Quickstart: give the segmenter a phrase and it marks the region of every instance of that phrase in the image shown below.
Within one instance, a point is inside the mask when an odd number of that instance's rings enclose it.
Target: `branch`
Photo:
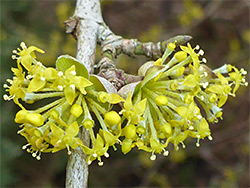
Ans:
[[[123,86],[129,83],[140,81],[144,78],[140,76],[136,76],[124,73],[124,71],[116,68],[113,61],[116,57],[122,53],[127,55],[131,57],[135,57],[137,55],[143,55],[151,59],[155,60],[161,57],[170,42],[176,42],[177,46],[185,43],[192,39],[192,37],[187,35],[180,35],[169,39],[162,42],[152,43],[154,42],[142,43],[135,39],[125,39],[120,36],[115,35],[104,23],[99,25],[98,32],[97,41],[101,46],[101,51],[103,57],[98,64],[99,71],[98,75],[103,77],[112,83],[117,90],[118,90]]]
[[[97,31],[99,23],[103,22],[101,14],[100,4],[99,0],[78,0],[76,6],[74,16],[65,22],[66,26],[66,33],[73,33],[76,38],[77,36],[77,51],[76,58],[82,62],[88,70],[91,73],[93,68],[95,57],[96,43]],[[66,188],[80,188],[87,187],[88,175],[88,165],[85,160],[86,156],[78,146],[72,153],[69,157],[67,166],[66,175]],[[83,143],[88,146],[89,144],[89,135],[87,131],[81,126],[79,136]]]
[[[105,24],[101,24],[98,30],[98,36],[97,41],[99,45],[100,43],[102,50],[102,55],[105,56],[110,57],[108,58],[113,59],[122,53],[127,55],[131,57],[135,57],[135,55],[143,55],[151,59],[155,60],[161,57],[165,50],[167,46],[170,42],[174,42],[176,41],[177,46],[185,43],[192,39],[192,37],[187,35],[180,35],[169,39],[162,42],[153,43],[153,42],[142,43],[136,39],[125,39],[120,36],[115,35]]]

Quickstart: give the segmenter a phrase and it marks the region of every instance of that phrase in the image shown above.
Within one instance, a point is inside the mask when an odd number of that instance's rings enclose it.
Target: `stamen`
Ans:
[[[208,137],[209,140],[213,140],[212,136],[210,134]]]
[[[164,151],[163,156],[168,156],[169,155],[169,151]]]
[[[39,79],[43,82],[46,80],[44,79],[46,78],[42,77]]]
[[[9,88],[11,87],[6,84],[4,84],[3,87],[5,88]]]
[[[39,154],[36,158],[37,160],[41,160],[41,152],[39,152]]]
[[[194,128],[195,127],[191,126],[190,125],[189,130],[194,130]]]
[[[99,166],[103,166],[104,163],[101,161],[99,161],[98,164]]]
[[[38,61],[37,64],[38,66],[42,66],[42,63]]]
[[[32,79],[34,77],[32,75],[28,75],[27,74],[26,79]]]
[[[35,153],[32,153],[32,157],[36,157],[37,155],[36,156],[37,152],[33,152]]]
[[[63,91],[63,86],[59,85],[57,87],[59,91]]]
[[[202,49],[197,53],[202,56],[204,55],[204,51]]]
[[[72,90],[75,90],[75,85],[73,84],[71,84],[70,87]]]
[[[209,84],[210,83],[206,82],[202,84],[203,88],[206,88]]]
[[[29,144],[25,144],[27,145],[23,145],[22,148],[24,150],[29,146],[31,145]]]
[[[240,71],[244,76],[245,74],[246,76],[247,72],[245,69],[241,68]]]
[[[156,156],[153,152],[150,158],[150,160],[154,161],[155,159],[156,161]]]
[[[74,71],[71,71],[72,76],[73,75],[76,75],[76,71],[72,70]]]
[[[17,50],[13,50],[12,53],[17,54],[18,56],[18,54]]]
[[[13,83],[13,80],[9,79],[5,80],[11,84]]]
[[[59,77],[63,76],[63,72],[61,71],[59,71],[58,74]]]
[[[207,59],[206,58],[202,58],[202,62],[207,63]]]
[[[109,156],[110,155],[106,152],[105,151],[104,155],[107,159]]]
[[[3,97],[3,99],[7,101],[8,99],[9,101],[9,96],[6,94],[4,94]]]
[[[21,42],[20,46],[24,49],[26,49],[27,48],[24,42]]]

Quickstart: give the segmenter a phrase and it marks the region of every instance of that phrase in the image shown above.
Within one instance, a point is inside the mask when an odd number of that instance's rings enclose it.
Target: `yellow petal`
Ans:
[[[132,96],[131,92],[130,92],[125,102],[124,103],[124,108],[127,110],[131,110],[132,106],[133,106],[132,103]]]
[[[40,90],[46,85],[46,81],[43,81],[39,79],[32,79],[29,84],[28,88],[28,92],[35,92]]]
[[[79,127],[77,122],[75,122],[77,121],[73,122],[70,126],[66,128],[66,135],[69,135],[70,137],[74,137],[78,134],[79,130]]]
[[[109,103],[113,104],[117,104],[124,101],[124,99],[120,96],[117,94],[113,93],[110,93],[109,92],[108,97],[107,99]]]

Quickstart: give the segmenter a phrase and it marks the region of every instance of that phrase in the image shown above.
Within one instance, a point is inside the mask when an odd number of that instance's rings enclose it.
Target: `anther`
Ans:
[[[12,53],[17,54],[18,54],[17,50],[13,50]]]
[[[104,163],[101,161],[99,161],[98,164],[99,166],[103,166]]]
[[[14,55],[13,55],[10,57],[14,60],[18,58]]]
[[[9,79],[5,80],[11,84],[13,83],[13,80]]]
[[[42,77],[39,79],[43,82],[46,80],[44,79],[46,78]]]
[[[202,56],[204,55],[204,51],[202,49],[197,53]]]
[[[194,130],[194,128],[195,127],[191,126],[190,125],[189,130]]]
[[[42,66],[42,63],[41,62],[37,62],[38,67],[39,66]]]
[[[94,152],[93,157],[97,157],[97,154],[95,153]]]
[[[73,75],[76,75],[76,71],[72,70],[74,71],[71,71],[72,76]]]
[[[24,42],[21,42],[20,46],[24,49],[27,48]]]
[[[212,136],[210,134],[208,137],[209,140],[213,140]]]
[[[63,91],[63,86],[59,85],[58,84],[57,88],[59,91]]]
[[[202,58],[202,62],[207,63],[207,59],[206,58]]]
[[[154,161],[155,159],[156,161],[156,155],[152,154],[150,158],[150,160]]]
[[[197,44],[195,48],[196,50],[200,49],[200,46],[198,45]]]
[[[59,75],[60,77],[63,76],[63,72],[61,71],[59,71],[58,73],[58,77]]]
[[[6,94],[4,95],[3,96],[4,101],[5,100],[9,100],[9,96]]]
[[[106,152],[105,151],[104,155],[107,159],[109,156],[110,155]]]
[[[169,155],[169,151],[164,151],[163,156],[168,156]]]
[[[71,84],[70,87],[72,90],[75,90],[75,85],[73,84]]]
[[[3,87],[5,88],[9,88],[11,87],[6,84],[4,84]]]

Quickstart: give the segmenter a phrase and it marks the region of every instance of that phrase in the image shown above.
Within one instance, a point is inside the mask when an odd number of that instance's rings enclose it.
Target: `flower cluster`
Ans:
[[[43,53],[43,51],[33,46],[27,48],[25,44],[21,43],[21,49],[14,50],[12,58],[17,60],[17,68],[11,68],[14,75],[13,79],[7,79],[8,84],[3,85],[9,93],[9,96],[5,94],[3,99],[8,100],[12,99],[16,104],[20,106],[21,110],[16,113],[15,122],[21,124],[21,129],[17,132],[25,137],[28,143],[22,147],[33,155],[32,156],[40,160],[42,152],[51,152],[53,153],[66,148],[70,156],[71,150],[80,146],[88,156],[89,164],[93,159],[98,159],[102,165],[100,156],[104,155],[108,157],[107,148],[114,144],[119,136],[121,127],[120,115],[117,121],[113,121],[112,128],[107,127],[110,123],[105,123],[105,117],[109,118],[116,112],[110,112],[112,105],[125,101],[118,94],[112,93],[107,93],[103,83],[110,84],[105,80],[93,75],[89,75],[88,71],[82,64],[72,57],[65,55],[58,58],[56,62],[57,69],[51,67],[47,68],[40,62],[36,60],[35,51]],[[78,135],[83,128],[90,133],[91,139],[92,147],[88,147],[83,144]],[[45,100],[46,105],[34,110],[29,110],[25,108],[23,103],[31,104],[40,100]],[[92,113],[96,116],[101,126],[99,132],[95,135],[93,129],[95,124]],[[112,90],[112,84],[107,87]]]
[[[87,156],[86,160],[88,164],[97,159],[102,166],[101,156],[109,157],[108,150],[110,146],[116,150],[115,144],[120,144],[123,154],[127,153],[134,147],[152,153],[151,160],[156,160],[156,153],[162,153],[166,157],[169,152],[166,148],[171,142],[177,150],[180,143],[185,148],[184,141],[188,136],[197,139],[197,148],[200,140],[205,138],[212,139],[208,122],[217,122],[218,118],[222,118],[222,106],[226,103],[229,94],[234,96],[240,85],[247,85],[245,79],[246,71],[230,65],[225,65],[212,71],[205,65],[206,59],[200,57],[205,53],[197,46],[193,49],[189,43],[185,46],[180,46],[181,51],[175,52],[176,48],[174,43],[169,44],[163,56],[156,61],[147,63],[140,68],[139,75],[145,78],[140,82],[128,84],[119,90],[119,96],[114,88],[106,79],[88,73],[87,69],[75,58],[65,55],[58,58],[56,62],[56,68],[46,67],[40,62],[36,60],[35,51],[45,53],[40,49],[33,46],[27,48],[24,43],[20,43],[22,49],[14,50],[13,59],[17,60],[17,68],[11,68],[14,75],[13,79],[7,79],[8,84],[3,84],[9,94],[4,96],[5,100],[12,100],[22,109],[16,113],[15,122],[21,124],[18,133],[25,137],[28,143],[22,147],[39,160],[42,152],[56,152],[66,148],[70,156],[72,149],[80,147]],[[46,104],[38,109],[32,110],[27,109],[23,103],[31,104],[42,99]],[[79,135],[86,131],[90,136],[90,146],[83,143]],[[111,108],[116,104],[120,104],[121,109],[118,113]],[[204,109],[205,115],[201,114],[200,105]]]
[[[231,65],[226,65],[214,70],[209,69],[205,64],[207,60],[203,58],[204,52],[198,45],[193,49],[189,43],[185,46],[181,46],[179,51],[175,52],[176,48],[175,43],[170,43],[167,48],[162,58],[154,62],[149,62],[143,65],[139,70],[139,76],[145,76],[141,82],[125,86],[118,92],[122,95],[125,90],[133,92],[133,97],[129,94],[124,104],[124,110],[121,111],[128,120],[128,122],[124,129],[124,134],[125,138],[123,141],[122,150],[125,154],[134,147],[152,153],[151,160],[157,159],[155,153],[162,153],[165,157],[170,152],[165,149],[171,142],[177,151],[180,144],[185,148],[184,140],[188,137],[197,138],[196,147],[200,146],[199,140],[207,137],[211,141],[212,139],[211,133],[208,122],[214,123],[218,121],[218,118],[222,119],[222,111],[221,107],[225,104],[229,95],[234,96],[239,86],[249,84],[244,80],[247,73],[243,68],[239,70],[235,67]],[[204,110],[204,114],[200,113]],[[201,111],[200,107],[204,108]]]

